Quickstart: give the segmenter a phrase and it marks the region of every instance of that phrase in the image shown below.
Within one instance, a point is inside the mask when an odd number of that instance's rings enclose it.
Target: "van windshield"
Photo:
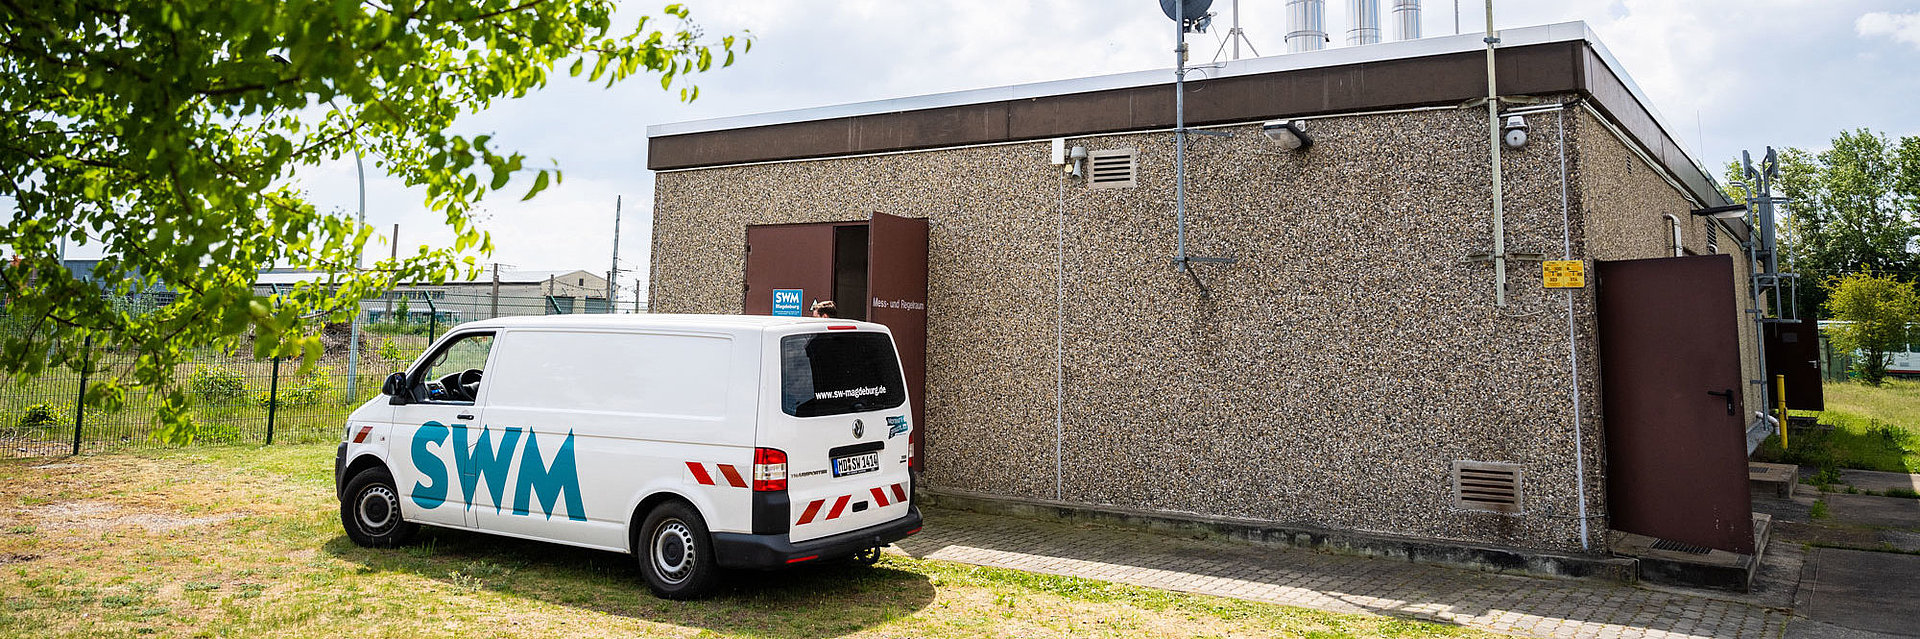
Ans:
[[[888,335],[875,332],[845,332],[793,335],[782,339],[782,410],[787,414],[799,417],[815,417],[896,408],[905,402],[904,382]]]

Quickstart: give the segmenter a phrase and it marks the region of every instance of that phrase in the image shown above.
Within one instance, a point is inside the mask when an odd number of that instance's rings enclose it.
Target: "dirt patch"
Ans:
[[[22,563],[39,559],[39,555],[13,553],[7,553],[5,554],[0,554],[0,565]]]
[[[76,463],[51,463],[27,467],[33,470],[48,470],[80,467],[83,465]]]
[[[51,504],[30,509],[29,513],[41,520],[42,527],[49,530],[100,530],[118,527],[139,527],[151,532],[164,532],[194,526],[209,525],[237,518],[243,515],[230,513],[199,517],[191,517],[154,513],[139,513],[115,515],[120,509],[111,503],[92,501],[77,501]]]

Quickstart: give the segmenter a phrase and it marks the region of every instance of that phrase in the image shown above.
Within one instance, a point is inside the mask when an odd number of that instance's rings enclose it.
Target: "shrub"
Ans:
[[[312,373],[289,384],[283,384],[278,393],[278,403],[279,407],[316,405],[324,401],[334,392],[336,387],[333,377],[333,370],[329,367],[320,367]],[[259,392],[255,394],[256,403],[262,406],[268,406],[274,403],[269,393]]]
[[[24,410],[16,425],[21,429],[38,429],[51,428],[63,425],[70,425],[72,421],[61,408],[51,404],[40,403],[31,405]]]
[[[237,370],[215,364],[196,366],[189,379],[189,390],[195,397],[209,402],[220,403],[228,402],[245,396],[247,392],[244,376]]]

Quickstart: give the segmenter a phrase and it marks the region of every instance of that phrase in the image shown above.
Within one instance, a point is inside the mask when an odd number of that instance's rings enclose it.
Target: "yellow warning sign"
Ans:
[[[1543,282],[1545,288],[1583,288],[1585,284],[1584,262],[1580,260],[1549,260],[1543,262]]]

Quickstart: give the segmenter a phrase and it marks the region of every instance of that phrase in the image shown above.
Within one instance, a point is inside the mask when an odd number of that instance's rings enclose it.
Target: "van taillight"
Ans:
[[[755,448],[754,455],[752,490],[757,492],[782,491],[787,490],[787,456],[782,450],[769,448]]]
[[[832,325],[827,328],[830,330],[854,330],[859,327],[852,325]]]

